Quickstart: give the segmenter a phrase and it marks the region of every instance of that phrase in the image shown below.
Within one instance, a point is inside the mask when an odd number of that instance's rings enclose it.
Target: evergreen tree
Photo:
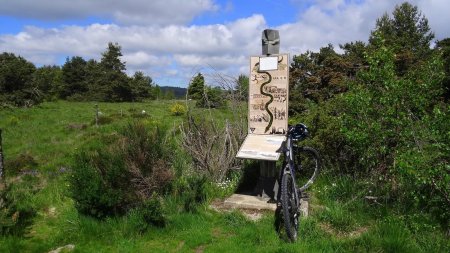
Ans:
[[[114,44],[110,42],[106,51],[102,54],[102,58],[99,64],[101,75],[97,81],[96,85],[96,89],[101,100],[104,101],[132,101],[133,98],[132,91],[128,78],[124,71],[126,70],[125,63],[120,60],[120,58],[122,55],[121,51],[121,47],[116,43]]]
[[[197,76],[194,77],[190,84],[188,88],[188,96],[189,98],[197,100],[202,99],[203,95],[205,91],[205,81],[203,75],[200,73],[198,73]]]
[[[395,63],[397,72],[401,75],[405,75],[412,66],[419,64],[431,55],[430,43],[434,38],[434,34],[429,27],[427,18],[418,10],[417,6],[414,6],[407,2],[405,2],[394,9],[392,17],[390,17],[387,13],[377,20],[375,30],[370,34],[369,43],[372,47],[376,47],[375,42],[378,35],[385,40],[385,45],[392,49],[396,55]]]
[[[152,92],[153,81],[152,81],[151,77],[144,75],[144,73],[138,70],[130,80],[130,82],[132,90],[132,95],[134,100],[141,100],[145,98],[148,98],[155,99],[155,96]]]
[[[39,89],[43,96],[47,100],[51,100],[57,98],[62,89],[62,69],[58,66],[44,66],[37,69],[33,74],[33,86]]]
[[[62,68],[62,79],[63,83],[62,88],[59,95],[61,98],[65,99],[69,98],[77,100],[84,100],[85,93],[89,90],[86,81],[86,71],[85,69],[86,65],[86,61],[82,57],[76,56],[71,58],[66,58],[66,61]]]
[[[331,98],[336,94],[347,91],[347,86],[346,81],[351,72],[353,64],[349,62],[341,55],[337,54],[330,43],[328,46],[321,48],[318,53],[307,51],[306,53],[293,57],[290,70],[290,80],[289,107],[290,113],[298,113],[304,111],[309,102],[319,103]]]
[[[16,56],[11,53],[2,53],[0,56],[0,105],[30,106],[40,102],[42,98],[41,93],[38,88],[33,85],[32,78],[35,71],[35,65],[19,56]]]

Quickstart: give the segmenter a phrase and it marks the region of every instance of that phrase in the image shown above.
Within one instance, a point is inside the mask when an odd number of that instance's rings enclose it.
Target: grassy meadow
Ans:
[[[267,211],[259,221],[251,221],[238,211],[219,212],[209,207],[208,202],[195,212],[183,212],[178,208],[176,196],[166,198],[163,206],[168,224],[164,227],[151,227],[145,231],[138,230],[140,220],[132,213],[119,217],[112,217],[101,220],[79,214],[68,194],[71,161],[76,153],[99,136],[114,135],[117,130],[134,120],[165,125],[175,134],[184,116],[173,116],[168,108],[176,101],[154,101],[139,103],[99,103],[100,118],[99,127],[95,127],[95,102],[47,102],[32,108],[0,109],[0,127],[3,131],[3,147],[8,181],[13,185],[13,190],[25,196],[20,205],[33,207],[36,213],[22,234],[0,236],[0,252],[47,252],[69,244],[75,245],[73,252],[450,252],[449,239],[427,214],[410,213],[406,210],[395,209],[381,200],[369,200],[364,197],[371,194],[363,190],[368,182],[357,182],[347,177],[336,178],[327,173],[326,168],[310,191],[311,215],[301,221],[298,242],[289,244],[277,234],[274,213]],[[207,117],[213,116],[223,120],[231,115],[224,109],[200,112]],[[179,158],[179,162],[189,167],[189,159]],[[215,195],[223,197],[232,190],[225,193]]]

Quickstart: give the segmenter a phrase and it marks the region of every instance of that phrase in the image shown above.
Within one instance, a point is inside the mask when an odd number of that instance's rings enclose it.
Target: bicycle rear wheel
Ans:
[[[281,199],[282,209],[284,224],[286,231],[288,237],[290,241],[294,242],[297,238],[299,219],[298,204],[295,195],[295,191],[296,191],[293,177],[290,172],[285,172],[282,177],[281,188]]]
[[[296,150],[296,163],[297,167],[296,180],[297,185],[300,186],[299,191],[304,192],[314,181],[320,172],[320,167],[321,167],[319,154],[318,151],[313,148],[309,147],[298,147]]]

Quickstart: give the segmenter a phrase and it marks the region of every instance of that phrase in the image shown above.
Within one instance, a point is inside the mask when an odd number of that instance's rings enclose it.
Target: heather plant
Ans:
[[[78,210],[82,213],[101,218],[108,216],[125,214],[129,210],[143,205],[162,192],[167,185],[172,179],[172,171],[169,163],[168,148],[166,144],[165,131],[158,126],[148,127],[141,123],[137,122],[130,124],[114,136],[109,136],[110,140],[104,144],[99,142],[84,150],[75,156],[70,181],[72,197]]]

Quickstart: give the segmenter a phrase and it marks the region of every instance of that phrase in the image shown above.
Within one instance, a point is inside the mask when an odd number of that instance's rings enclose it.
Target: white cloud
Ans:
[[[317,51],[319,48],[331,43],[338,49],[339,44],[358,40],[365,41],[369,38],[370,33],[375,27],[376,20],[385,13],[391,14],[396,5],[403,4],[404,0],[381,1],[377,0],[369,0],[365,1],[355,0],[346,1],[342,0],[334,0],[332,1],[320,0],[309,1],[310,5],[305,11],[300,14],[297,22],[279,26],[280,34],[282,43],[281,44],[283,50],[294,54],[299,54],[309,50]],[[450,6],[446,0],[415,0],[410,2],[418,7],[429,21],[429,25],[436,34],[436,39],[441,39],[450,36],[450,29],[448,25],[450,22],[450,16],[446,14],[450,12]]]
[[[93,24],[86,26],[65,26],[57,28],[47,29],[31,26],[16,34],[0,34],[0,48],[4,51],[16,53],[37,64],[57,64],[66,56],[81,56],[87,59],[94,58],[98,60],[109,42],[117,42],[122,46],[123,60],[127,62],[128,73],[132,74],[135,70],[141,70],[153,78],[167,81],[171,78],[177,81],[177,85],[185,84],[198,71],[216,71],[236,76],[241,73],[248,73],[248,56],[261,54],[261,33],[267,26],[264,16],[259,13],[245,18],[238,19],[228,23],[203,25],[184,25],[182,21],[160,21],[161,26],[149,25]],[[306,9],[299,13],[297,21],[274,27],[280,30],[281,42],[281,52],[287,52],[292,55],[303,53],[307,50],[317,50],[331,42],[337,49],[339,44],[357,40],[367,41],[371,31],[375,26],[376,19],[386,12],[391,13],[397,4],[402,4],[402,0],[388,1],[366,0],[335,0],[331,1],[319,0],[315,1],[309,0]],[[427,18],[438,39],[449,37],[450,7],[445,0],[415,0],[410,3],[417,5]],[[156,10],[161,3],[174,8],[166,8],[174,11],[188,1],[180,1],[174,6],[170,5],[174,0],[148,2],[144,9],[150,6]],[[195,13],[216,8],[211,0],[196,0],[200,7],[185,11]],[[74,13],[89,14],[84,5],[93,2],[105,3],[105,1],[85,1],[76,4]],[[0,14],[12,6],[16,8],[27,1],[17,0],[5,5],[0,5]],[[55,4],[54,11],[60,9],[68,0],[50,1]],[[123,8],[123,13],[137,13],[138,19],[140,10]],[[168,19],[172,18],[171,14],[156,14]],[[136,5],[117,0],[118,5]],[[30,10],[36,10],[38,4],[31,4]],[[291,0],[300,4],[304,7],[305,1]],[[44,5],[50,0],[43,0]],[[80,7],[85,12],[76,10]],[[189,18],[196,14],[188,14]],[[148,16],[154,15],[149,11]],[[135,0],[140,3],[144,0]]]
[[[8,0],[1,0],[0,9],[0,15],[12,16],[45,20],[60,20],[91,17],[102,17],[108,19],[112,19],[116,22],[122,24],[138,24],[157,25],[180,24],[185,24],[191,21],[194,17],[206,12],[216,11],[219,7],[211,0],[191,0],[187,1],[171,0],[153,0],[149,1],[145,0],[79,0],[75,1],[71,0],[16,0],[12,1]]]
[[[205,67],[207,71],[221,71],[225,73],[234,73],[247,63],[248,54],[259,54],[260,48],[260,33],[266,26],[264,18],[261,14],[249,17],[225,24],[198,26],[189,26],[173,25],[161,27],[149,26],[126,26],[94,24],[85,27],[79,26],[67,26],[59,28],[47,29],[29,26],[16,35],[0,35],[0,46],[4,51],[11,52],[21,55],[38,65],[47,64],[57,64],[58,56],[81,56],[86,59],[93,58],[99,60],[106,48],[108,42],[117,42],[121,45],[123,55],[122,60],[126,62],[129,75],[138,70],[143,71],[153,77],[160,77],[167,73],[171,75],[175,74],[188,76],[192,75],[193,70]],[[184,75],[186,71],[190,75]],[[167,68],[172,70],[167,72]]]

